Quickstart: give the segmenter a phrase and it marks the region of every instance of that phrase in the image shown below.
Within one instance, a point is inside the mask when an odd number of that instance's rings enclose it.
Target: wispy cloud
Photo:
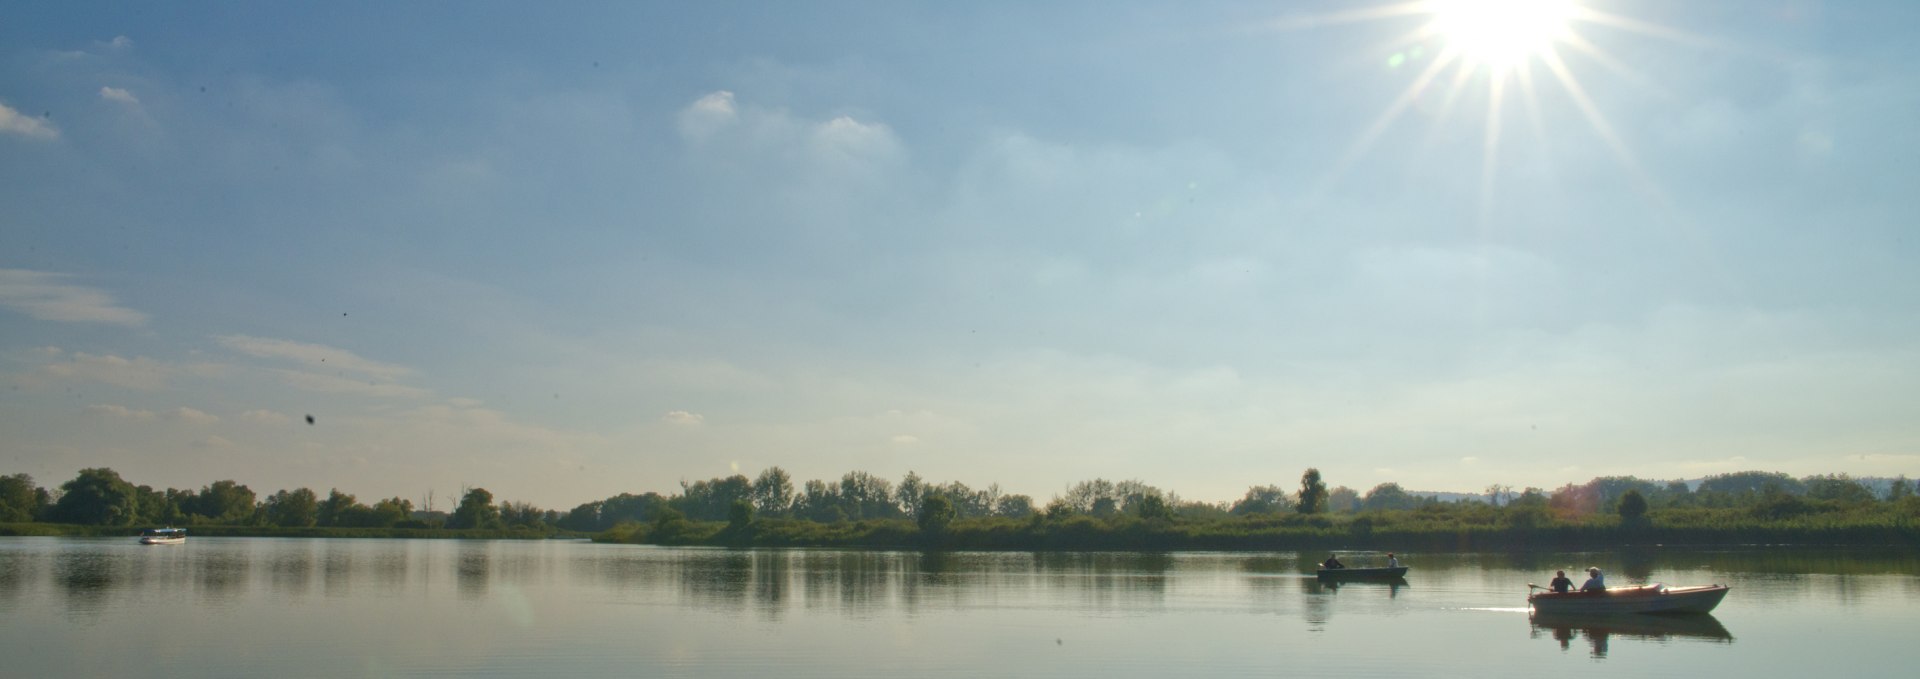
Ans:
[[[669,424],[680,426],[697,426],[704,423],[704,415],[683,410],[675,410],[664,414],[661,420]]]
[[[277,339],[253,337],[242,335],[227,335],[213,338],[224,347],[255,357],[284,359],[299,363],[308,368],[328,368],[338,371],[345,371],[380,380],[393,380],[411,374],[411,370],[403,366],[363,358],[349,351],[328,346]]]
[[[692,139],[703,139],[712,135],[737,121],[739,117],[735,106],[734,93],[727,91],[716,91],[700,98],[682,110],[679,116],[679,126],[682,133]]]
[[[69,276],[56,273],[14,269],[0,269],[0,305],[42,320],[101,323],[137,326],[146,322],[147,315],[118,305],[110,295],[100,290],[64,282]],[[4,128],[4,111],[0,111],[0,128]]]
[[[219,417],[199,410],[187,407],[180,407],[171,413],[171,418],[187,423],[197,425],[208,425],[215,424],[221,421]]]
[[[296,370],[273,370],[285,384],[309,391],[406,398],[422,398],[430,395],[429,390],[402,385]]]
[[[51,124],[38,118],[23,114],[4,103],[0,103],[0,133],[19,135],[30,139],[51,140],[59,138],[59,130]]]
[[[241,413],[240,418],[249,422],[272,425],[287,424],[292,422],[291,416],[271,410],[257,409]]]
[[[141,422],[149,422],[158,420],[158,416],[150,411],[132,409],[122,405],[106,404],[96,404],[85,407],[85,413],[90,416]]]
[[[99,94],[101,98],[106,100],[137,107],[140,103],[139,99],[129,91],[125,89],[104,86],[99,89]]]
[[[160,362],[143,357],[129,359],[114,355],[93,355],[75,351],[64,361],[45,365],[39,374],[57,379],[70,380],[95,381],[133,389],[153,390],[162,388],[172,370]]]

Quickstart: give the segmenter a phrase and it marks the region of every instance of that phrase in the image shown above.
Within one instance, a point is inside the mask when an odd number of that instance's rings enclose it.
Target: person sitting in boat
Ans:
[[[1396,568],[1400,565],[1398,560],[1394,553],[1389,552],[1387,555],[1387,568]]]
[[[1581,591],[1601,591],[1605,590],[1604,578],[1601,570],[1596,567],[1590,567],[1588,571],[1590,578],[1583,583],[1581,587]]]
[[[1571,579],[1567,578],[1564,570],[1560,570],[1556,572],[1556,577],[1550,581],[1549,590],[1555,593],[1568,593],[1572,587]]]
[[[1346,567],[1338,560],[1336,555],[1330,554],[1328,559],[1321,566],[1326,569],[1343,569]]]

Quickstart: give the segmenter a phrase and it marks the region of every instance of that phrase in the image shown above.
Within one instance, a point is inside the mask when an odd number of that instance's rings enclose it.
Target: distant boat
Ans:
[[[1396,567],[1346,568],[1321,568],[1316,571],[1317,577],[1322,580],[1391,580],[1403,578],[1408,571],[1408,567],[1400,566]]]
[[[152,528],[144,530],[140,537],[140,543],[144,545],[154,545],[183,544],[186,538],[186,530],[182,528]]]
[[[1656,613],[1667,614],[1708,613],[1727,596],[1729,588],[1724,585],[1710,585],[1672,588],[1660,583],[1645,585],[1608,588],[1600,591],[1542,592],[1531,594],[1527,600],[1536,613],[1557,615],[1572,614],[1635,614]]]

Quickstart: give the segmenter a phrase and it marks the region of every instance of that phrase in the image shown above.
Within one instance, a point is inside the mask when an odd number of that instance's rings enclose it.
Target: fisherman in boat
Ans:
[[[1387,568],[1396,568],[1400,565],[1398,560],[1394,553],[1389,552],[1387,555]]]
[[[1327,569],[1343,569],[1346,567],[1337,558],[1335,554],[1330,554],[1328,559],[1322,564],[1322,568]]]
[[[1555,593],[1568,593],[1572,587],[1571,579],[1567,578],[1564,570],[1560,570],[1556,572],[1556,577],[1550,581],[1549,590]]]
[[[1591,577],[1581,585],[1581,591],[1602,591],[1606,588],[1601,570],[1596,567],[1590,567],[1587,571]]]

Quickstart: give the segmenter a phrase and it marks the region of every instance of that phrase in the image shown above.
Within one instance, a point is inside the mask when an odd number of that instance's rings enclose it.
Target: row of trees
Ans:
[[[453,514],[416,511],[412,501],[397,497],[379,500],[368,506],[354,496],[333,488],[324,499],[308,487],[278,491],[261,499],[251,488],[231,480],[216,481],[198,490],[170,488],[159,490],[125,481],[117,472],[105,467],[82,469],[76,477],[51,491],[36,485],[26,473],[0,477],[0,522],[39,521],[87,525],[127,526],[140,525],[218,525],[241,526],[378,528],[539,528],[553,525],[560,519],[558,513],[540,510],[528,504],[508,502],[495,507],[492,494],[481,487],[467,490]]]
[[[828,523],[909,518],[938,523],[961,519],[1089,516],[1200,520],[1282,514],[1340,514],[1410,510],[1442,504],[1442,500],[1409,492],[1396,483],[1382,483],[1363,494],[1343,486],[1329,489],[1318,469],[1306,469],[1296,491],[1277,485],[1254,485],[1236,502],[1191,502],[1137,480],[1115,482],[1102,479],[1078,482],[1039,507],[1030,496],[1003,493],[996,484],[978,490],[959,482],[933,483],[910,471],[898,484],[862,471],[849,472],[836,481],[811,480],[797,486],[784,468],[770,467],[752,479],[742,475],[682,483],[680,494],[622,494],[578,506],[564,514],[516,502],[495,503],[489,490],[468,489],[452,514],[416,511],[412,501],[396,497],[365,504],[335,488],[324,499],[308,488],[282,490],[260,499],[246,486],[231,480],[216,481],[196,491],[135,486],[108,468],[87,468],[55,490],[40,488],[25,474],[0,477],[0,522],[44,521],[92,525],[199,524],[304,527],[555,529],[598,533],[625,522],[653,523],[664,519],[741,522],[760,517]],[[1491,486],[1485,496],[1456,499],[1521,510],[1533,509],[1566,516],[1606,513],[1636,519],[1658,509],[1754,507],[1763,514],[1793,516],[1821,507],[1897,502],[1915,493],[1904,476],[1891,482],[1884,494],[1842,474],[1796,478],[1777,473],[1740,472],[1706,477],[1696,484],[1608,476],[1551,491]]]

